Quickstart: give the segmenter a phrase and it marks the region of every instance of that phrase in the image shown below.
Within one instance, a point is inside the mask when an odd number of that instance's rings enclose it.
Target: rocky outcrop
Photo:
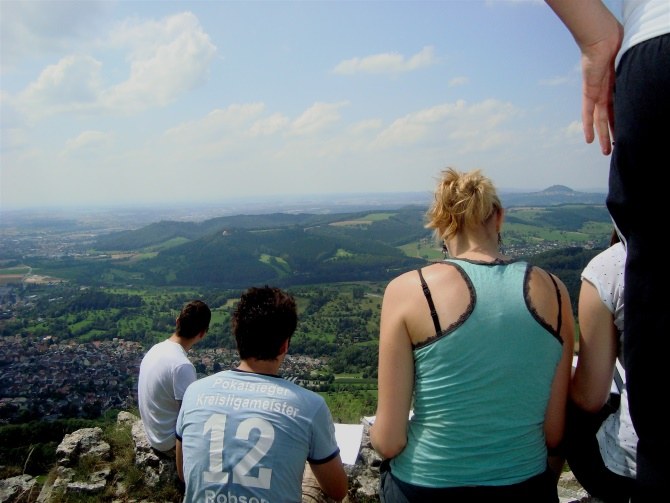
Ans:
[[[49,503],[58,495],[58,501],[67,501],[67,495],[87,494],[99,497],[100,501],[128,501],[124,481],[119,480],[113,469],[111,447],[104,439],[102,428],[83,428],[65,436],[57,449],[57,466],[48,481],[41,488],[35,479],[27,474],[0,481],[0,503]],[[178,485],[174,460],[157,454],[151,449],[141,420],[136,416],[127,412],[120,412],[116,423],[131,434],[134,446],[134,464],[141,471],[143,483],[150,487],[163,487],[167,484]],[[370,444],[366,422],[359,454],[355,464],[345,466],[350,482],[349,494],[344,503],[374,503],[379,501],[378,492],[379,468],[382,460]],[[561,503],[600,503],[588,495],[574,478],[571,472],[564,472],[559,481],[559,494]],[[306,470],[303,503],[332,503],[321,493],[315,480],[309,477]],[[81,473],[82,462],[91,469]],[[153,503],[145,499],[142,503]]]
[[[16,476],[6,479],[0,481],[0,502],[8,502],[33,501],[35,497],[39,492],[39,486],[35,478],[29,475],[25,475]]]
[[[66,494],[84,494],[93,495],[101,493],[106,487],[112,471],[109,462],[111,458],[111,447],[103,438],[103,430],[98,427],[81,429],[65,436],[56,451],[57,463],[55,474],[43,487],[36,501],[40,503],[48,503],[55,492]],[[91,469],[83,477],[74,468],[81,462],[87,462]]]
[[[129,426],[135,447],[135,465],[140,468],[144,475],[144,481],[150,487],[155,487],[159,484],[171,483],[174,484],[178,479],[175,462],[172,458],[160,456],[152,449],[144,429],[143,424],[138,417],[126,412],[120,412],[116,421]]]

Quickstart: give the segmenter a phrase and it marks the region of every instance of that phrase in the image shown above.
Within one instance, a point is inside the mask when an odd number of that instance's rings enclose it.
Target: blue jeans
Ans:
[[[391,472],[389,460],[384,460],[380,467],[380,479],[379,494],[381,503],[470,503],[474,502],[517,503],[559,503],[556,483],[553,473],[548,469],[540,474],[520,483],[507,486],[476,486],[445,488],[427,488],[406,483],[394,477]]]

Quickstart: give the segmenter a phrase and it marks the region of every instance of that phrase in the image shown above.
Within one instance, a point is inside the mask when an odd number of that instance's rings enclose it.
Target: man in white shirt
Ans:
[[[198,299],[185,304],[176,321],[176,331],[167,339],[154,345],[146,354],[141,363],[138,384],[138,402],[140,415],[149,441],[152,447],[160,453],[173,457],[175,445],[175,427],[177,417],[185,390],[196,378],[196,370],[186,355],[193,345],[202,340],[207,332],[211,318],[211,312],[208,305]]]

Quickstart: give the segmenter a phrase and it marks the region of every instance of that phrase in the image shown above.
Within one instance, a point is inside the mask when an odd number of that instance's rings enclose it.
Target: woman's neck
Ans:
[[[503,260],[507,258],[500,252],[498,242],[490,239],[486,240],[465,239],[459,236],[448,241],[447,246],[449,257],[488,262],[498,259]]]

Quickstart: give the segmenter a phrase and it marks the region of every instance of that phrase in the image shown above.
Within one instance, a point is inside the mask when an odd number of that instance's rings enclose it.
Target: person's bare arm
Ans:
[[[580,408],[593,413],[599,411],[608,399],[611,386],[617,353],[617,331],[613,321],[613,316],[602,301],[595,286],[587,280],[583,280],[581,285],[578,309],[580,331],[579,346],[579,356],[573,378],[571,390],[571,398]]]
[[[562,356],[560,360],[552,383],[551,392],[544,423],[545,438],[547,447],[551,449],[559,446],[562,440],[565,428],[566,408],[572,369],[572,359],[574,352],[574,319],[570,297],[566,287],[559,279],[555,277],[561,293],[561,314],[562,322],[560,335],[563,342]]]
[[[602,154],[607,155],[611,153],[612,147],[610,131],[614,124],[613,109],[613,92],[615,75],[614,62],[623,38],[623,28],[606,6],[599,0],[545,0],[571,33],[581,51],[582,81],[582,124],[586,143],[592,143],[595,138],[594,127],[598,137]]]
[[[177,438],[175,447],[176,463],[176,468],[179,479],[184,483],[183,465],[183,461],[182,442]]]
[[[320,464],[310,464],[310,467],[322,491],[328,496],[338,501],[342,500],[347,495],[348,489],[348,478],[343,466],[340,455],[327,462]]]
[[[409,276],[405,275],[394,280],[388,285],[384,295],[381,312],[378,375],[378,401],[375,421],[370,429],[370,438],[373,448],[384,458],[392,458],[403,450],[407,442],[407,426],[412,399],[414,376],[414,364],[410,337],[404,320],[402,307],[407,299],[407,289],[412,287]]]

